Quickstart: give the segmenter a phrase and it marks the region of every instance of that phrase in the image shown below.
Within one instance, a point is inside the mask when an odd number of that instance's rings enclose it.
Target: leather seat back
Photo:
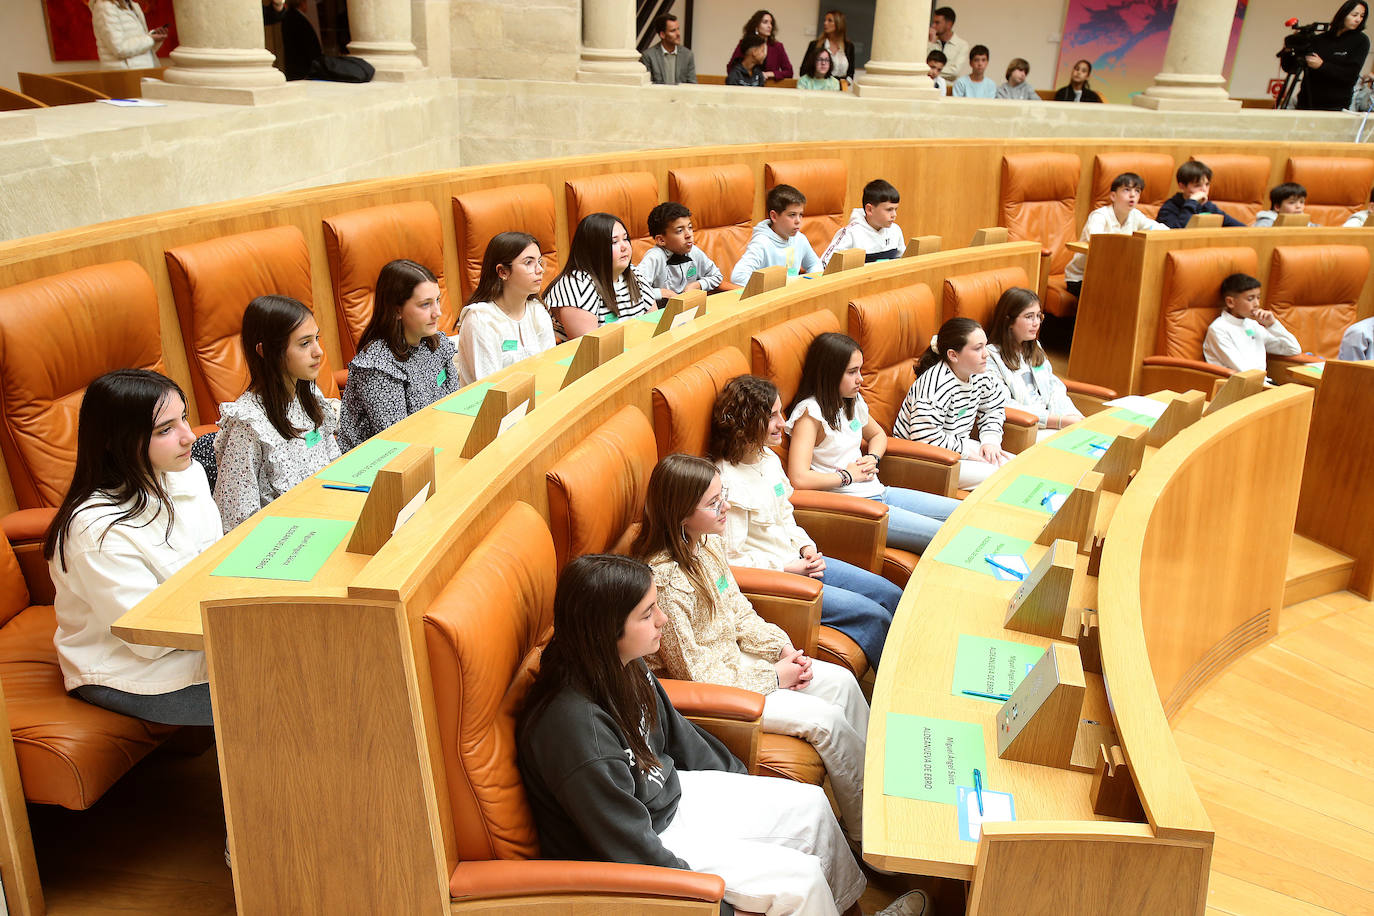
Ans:
[[[250,301],[259,296],[273,294],[292,297],[313,310],[313,296],[309,255],[305,238],[298,228],[290,225],[218,238],[167,250],[165,256],[173,295],[179,319],[201,423],[218,422],[220,403],[234,400],[246,390],[250,378],[239,340],[243,315]],[[338,389],[325,356],[316,382],[326,397],[338,397]]]
[[[1006,227],[1012,241],[1033,240],[1051,252],[1048,270],[1050,274],[1062,274],[1072,254],[1064,245],[1078,237],[1075,214],[1077,189],[1081,167],[1079,156],[1071,153],[1039,152],[1007,155],[1002,158],[999,209],[999,225]]]
[[[1157,217],[1158,211],[1163,202],[1176,193],[1175,164],[1172,156],[1163,153],[1127,152],[1098,154],[1094,158],[1091,192],[1091,207],[1096,209],[1109,204],[1110,184],[1119,175],[1126,172],[1134,172],[1141,177],[1145,185],[1136,208],[1152,219]]]
[[[1004,267],[950,277],[943,282],[943,320],[959,317],[971,318],[987,329],[990,325],[997,301],[1005,290],[1012,287],[1032,288],[1024,269],[1019,267]]]
[[[632,261],[637,264],[654,243],[647,224],[648,215],[659,202],[657,178],[651,172],[630,172],[592,176],[565,181],[568,238],[572,239],[577,226],[585,216],[598,212],[611,213],[624,222],[632,243]]]
[[[156,289],[144,269],[130,260],[92,266],[0,289],[0,445],[19,508],[57,507],[69,487],[75,462],[79,408],[87,386],[100,375],[119,368],[142,368],[163,372]]]
[[[443,235],[438,212],[429,201],[416,201],[348,211],[323,220],[324,237],[338,321],[340,347],[346,363],[357,353],[357,344],[372,316],[376,282],[382,267],[391,261],[403,258],[418,262],[430,270],[437,278],[443,300],[444,315],[439,326],[449,333],[455,327],[458,308],[448,300],[443,257]]]
[[[1337,358],[1343,333],[1357,318],[1357,304],[1370,270],[1370,253],[1364,246],[1348,245],[1323,246],[1277,246],[1273,251],[1266,293],[1267,306],[1298,340],[1303,350],[1328,359]]]
[[[1159,328],[1155,354],[1184,359],[1201,360],[1203,344],[1208,327],[1221,311],[1220,284],[1228,275],[1239,272],[1257,276],[1257,261],[1254,249],[1247,247],[1177,250],[1166,253],[1161,293]]]
[[[846,165],[842,159],[807,159],[776,162],[766,162],[764,166],[764,188],[771,188],[778,184],[793,185],[808,198],[801,230],[819,255],[825,250],[839,229],[847,224],[849,212],[844,205],[848,182]]]
[[[851,336],[860,344],[864,354],[862,393],[873,419],[885,429],[892,429],[904,398],[915,379],[915,365],[939,328],[940,322],[933,295],[927,284],[918,284],[854,299],[848,305],[848,322]]]
[[[669,173],[669,200],[681,202],[692,211],[695,230],[695,243],[717,266],[727,279],[746,247],[752,232],[755,183],[750,167],[743,164],[722,165],[672,169]]]
[[[777,386],[785,413],[797,391],[806,354],[813,340],[822,333],[843,331],[838,320],[831,311],[822,309],[775,325],[751,336],[751,359],[752,373],[770,380]]]
[[[1302,184],[1307,192],[1306,210],[1311,221],[1323,226],[1341,226],[1353,213],[1364,208],[1369,200],[1371,188],[1374,184],[1374,160],[1362,158],[1320,157],[1292,157],[1286,162],[1285,181]]]
[[[546,287],[554,280],[559,268],[554,197],[548,187],[540,184],[523,184],[469,192],[452,198],[458,263],[460,301],[455,304],[454,312],[459,312],[472,295],[480,278],[482,262],[487,245],[494,236],[505,231],[522,231],[534,236],[539,242],[545,270],[544,281]]]
[[[1268,156],[1237,154],[1207,154],[1201,158],[1214,172],[1208,198],[1230,216],[1248,225],[1253,223],[1259,211],[1267,208],[1271,162]]]
[[[626,552],[637,532],[646,496],[649,477],[657,461],[655,436],[646,416],[635,406],[621,408],[574,447],[546,472],[550,523],[559,571],[573,558],[587,553]]]
[[[749,373],[749,364],[741,352],[733,347],[724,347],[656,384],[652,391],[654,429],[659,459],[676,452],[706,457],[714,403],[720,392],[731,379]]]
[[[556,583],[553,544],[543,520],[529,505],[518,501],[504,514],[435,599],[422,618],[458,861],[537,858],[537,833],[516,761],[516,728],[519,711],[537,668],[538,650],[552,631],[552,608]]]

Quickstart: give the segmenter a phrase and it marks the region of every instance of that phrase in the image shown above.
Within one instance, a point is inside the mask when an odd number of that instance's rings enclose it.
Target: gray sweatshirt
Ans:
[[[666,288],[680,294],[690,282],[699,282],[703,291],[709,292],[717,288],[723,279],[720,269],[699,247],[693,246],[686,255],[674,254],[659,246],[654,246],[647,251],[638,266],[640,275],[658,289]]]

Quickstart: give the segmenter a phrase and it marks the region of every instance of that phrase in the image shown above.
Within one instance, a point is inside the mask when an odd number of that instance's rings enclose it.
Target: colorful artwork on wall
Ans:
[[[52,57],[53,61],[94,61],[98,60],[90,13],[86,0],[43,0]],[[177,45],[172,0],[135,0],[143,9],[150,31],[164,25],[169,26],[169,36],[159,50],[159,56],[165,58]]]

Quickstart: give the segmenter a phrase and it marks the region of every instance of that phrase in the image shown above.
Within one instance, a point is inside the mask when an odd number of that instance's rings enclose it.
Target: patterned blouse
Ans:
[[[655,672],[673,678],[738,687],[767,695],[779,688],[774,664],[791,644],[786,632],[760,618],[734,581],[727,564],[724,541],[717,535],[709,535],[699,552],[704,574],[714,589],[709,599],[701,598],[682,568],[665,553],[648,558],[658,592],[658,605],[669,620],[663,631],[659,651],[648,660]]]
[[[221,404],[220,429],[214,440],[218,471],[214,495],[226,533],[294,486],[323,468],[342,454],[335,438],[339,426],[340,400],[323,398],[318,387],[312,386],[323,407],[323,421],[318,428],[314,427],[298,398],[290,401],[286,417],[295,428],[307,430],[298,438],[284,439],[269,420],[258,395],[249,390],[234,402]]]
[[[639,286],[640,295],[638,301],[631,301],[629,286],[621,276],[616,279],[612,290],[616,300],[613,308],[602,300],[589,273],[579,270],[571,271],[558,279],[545,293],[545,303],[554,317],[555,330],[561,338],[566,338],[566,333],[557,318],[557,308],[568,307],[582,309],[596,316],[600,325],[647,313],[658,307],[658,290],[652,283],[648,282],[637,266],[632,268]]]
[[[454,343],[446,336],[440,335],[438,348],[432,352],[424,342],[408,349],[408,359],[398,361],[384,340],[373,341],[350,362],[348,382],[344,391],[338,441],[340,448],[347,451],[413,413],[462,388],[453,360],[456,350]]]

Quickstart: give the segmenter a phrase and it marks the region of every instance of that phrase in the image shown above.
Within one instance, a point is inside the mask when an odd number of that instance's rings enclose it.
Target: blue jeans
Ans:
[[[959,505],[959,500],[915,490],[892,487],[885,487],[882,493],[871,498],[889,506],[887,545],[921,554],[929,544],[940,526]]]
[[[881,576],[840,560],[826,556],[822,581],[822,623],[840,631],[857,643],[864,652],[872,669],[878,667],[886,637],[903,590]]]

